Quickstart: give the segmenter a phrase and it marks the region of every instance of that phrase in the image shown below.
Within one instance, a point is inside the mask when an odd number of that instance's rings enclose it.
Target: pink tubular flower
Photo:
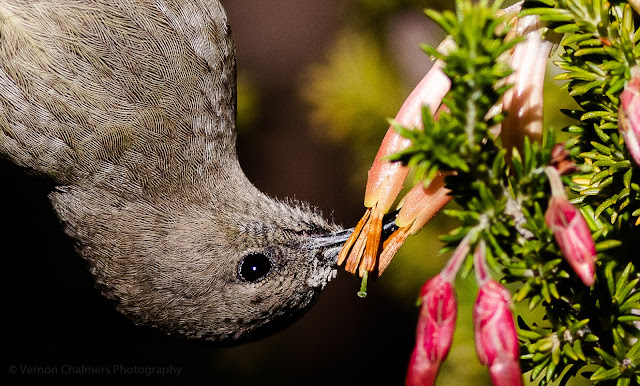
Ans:
[[[407,373],[406,386],[430,385],[434,383],[441,363],[446,357],[452,342],[457,314],[457,304],[453,284],[459,269],[469,252],[472,235],[468,233],[460,243],[449,260],[447,264],[439,274],[424,284],[421,291],[421,309],[416,332],[416,343],[412,353]]]
[[[511,310],[511,299],[509,291],[494,280],[487,280],[480,288],[473,312],[475,343],[477,355],[482,365],[488,365],[493,385],[500,386],[517,386],[523,384],[519,362],[519,352],[517,334]]]
[[[619,123],[619,130],[624,139],[630,154],[636,163],[640,166],[640,67],[636,66],[631,69],[632,78],[627,84],[620,96],[621,104],[618,117]]]
[[[480,287],[473,314],[475,342],[477,355],[481,363],[489,367],[493,385],[500,386],[515,386],[522,385],[522,379],[519,361],[519,354],[517,334],[511,311],[513,307],[509,291],[491,278],[486,260],[486,244],[482,239],[474,253],[474,264],[476,280]]]
[[[423,285],[421,292],[421,308],[416,333],[416,343],[410,358],[406,381],[406,386],[430,385],[434,384],[441,362],[446,358],[453,338],[457,313],[457,306],[455,294],[451,283],[443,279],[440,274]]]
[[[594,283],[596,252],[594,242],[587,224],[578,209],[569,202],[564,191],[560,177],[556,169],[548,166],[545,170],[548,176],[551,186],[552,194],[544,220],[551,230],[566,260],[581,279],[585,285],[590,286]]]

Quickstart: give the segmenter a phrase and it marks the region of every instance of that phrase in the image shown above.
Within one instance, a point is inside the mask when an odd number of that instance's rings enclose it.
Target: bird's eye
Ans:
[[[271,262],[268,257],[260,253],[253,253],[244,257],[240,262],[238,268],[238,275],[240,279],[247,282],[256,283],[265,278],[271,270],[272,266]]]

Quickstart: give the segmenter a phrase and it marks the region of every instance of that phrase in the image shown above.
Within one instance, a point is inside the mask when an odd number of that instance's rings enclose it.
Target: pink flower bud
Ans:
[[[517,386],[523,384],[519,362],[519,352],[517,334],[511,310],[511,299],[509,291],[494,280],[488,280],[481,287],[475,304],[473,317],[476,351],[481,364],[488,366],[492,380],[493,385]]]
[[[549,206],[545,215],[545,220],[547,224],[553,232],[556,241],[560,247],[567,261],[582,280],[585,285],[591,286],[594,281],[596,254],[594,243],[590,231],[586,222],[577,208],[572,205],[566,198],[552,196],[549,202]]]
[[[545,171],[549,178],[552,189],[552,194],[544,220],[551,230],[566,260],[581,279],[585,285],[591,286],[594,282],[596,254],[594,242],[587,224],[584,218],[576,207],[569,202],[564,191],[558,172],[552,167],[546,167]]]
[[[636,163],[640,166],[640,67],[636,66],[631,69],[632,78],[627,84],[620,96],[621,104],[618,117],[619,123],[619,130],[624,139],[630,154]]]
[[[411,356],[406,379],[406,385],[430,385],[434,384],[440,364],[446,357],[452,342],[457,313],[457,306],[456,299],[452,284],[437,275],[422,286],[421,297],[422,303],[416,333],[416,343]]]

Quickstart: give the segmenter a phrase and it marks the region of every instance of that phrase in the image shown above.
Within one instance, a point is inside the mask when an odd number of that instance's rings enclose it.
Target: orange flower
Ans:
[[[390,162],[387,157],[411,146],[411,141],[397,133],[394,128],[390,127],[385,136],[368,175],[364,204],[367,209],[350,237],[345,244],[338,257],[338,266],[345,262],[345,270],[352,273],[358,272],[360,277],[376,268],[377,257],[381,247],[382,221],[384,214],[388,213],[403,187],[409,169],[398,162]],[[432,113],[437,111],[443,98],[450,88],[450,81],[441,69],[443,63],[439,60],[434,63],[432,68],[416,87],[404,103],[396,117],[396,121],[403,126],[416,128],[421,125],[422,107],[427,106]],[[394,243],[395,250],[400,247]]]
[[[437,175],[428,187],[421,184],[417,184],[403,197],[400,210],[395,222],[399,228],[389,236],[383,245],[383,249],[380,255],[378,267],[379,276],[386,269],[394,255],[402,245],[408,236],[415,234],[430,220],[435,216],[436,213],[450,201],[452,197],[448,195],[449,190],[444,187],[444,182],[445,174],[441,174]]]

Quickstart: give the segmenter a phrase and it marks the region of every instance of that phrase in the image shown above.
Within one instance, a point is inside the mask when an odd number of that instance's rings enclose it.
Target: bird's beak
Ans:
[[[322,250],[322,254],[325,261],[330,261],[334,264],[337,264],[337,257],[342,247],[354,230],[354,228],[349,228],[314,237],[311,246],[314,249],[318,249]],[[399,211],[393,211],[384,216],[381,238],[381,242],[383,242],[399,227],[394,223]]]

